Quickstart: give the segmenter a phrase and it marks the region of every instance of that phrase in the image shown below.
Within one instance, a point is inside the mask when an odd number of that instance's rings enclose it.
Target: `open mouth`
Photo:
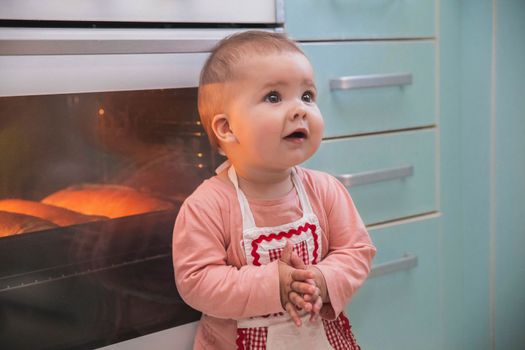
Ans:
[[[290,140],[302,140],[307,138],[307,134],[306,130],[300,129],[299,129],[286,136],[285,135],[285,139]]]

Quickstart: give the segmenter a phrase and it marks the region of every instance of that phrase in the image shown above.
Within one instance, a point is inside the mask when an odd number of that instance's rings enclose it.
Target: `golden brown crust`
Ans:
[[[33,216],[22,214],[0,211],[0,237],[14,235],[29,232],[39,231],[58,227],[51,222]]]
[[[60,226],[66,226],[95,221],[108,218],[101,216],[92,216],[86,215],[67,209],[48,204],[33,201],[18,199],[6,199],[4,200],[0,200],[0,211],[2,211],[29,215],[40,218]]]
[[[112,185],[84,184],[67,188],[52,194],[42,200],[43,203],[65,208],[87,215],[99,215],[114,218],[156,211],[174,209],[173,203],[134,189],[124,186]]]

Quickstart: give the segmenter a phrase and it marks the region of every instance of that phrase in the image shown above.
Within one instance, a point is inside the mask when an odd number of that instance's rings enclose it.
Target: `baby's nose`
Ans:
[[[290,113],[290,119],[294,120],[297,119],[302,119],[306,118],[307,114],[307,113],[306,109],[302,106],[297,106],[291,110]]]

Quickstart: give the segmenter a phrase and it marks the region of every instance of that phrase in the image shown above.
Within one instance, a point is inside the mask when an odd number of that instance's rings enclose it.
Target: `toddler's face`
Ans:
[[[302,54],[286,52],[263,55],[256,55],[247,58],[235,68],[235,79],[227,85],[227,94],[226,113],[229,117],[231,128],[237,140],[235,158],[245,166],[276,170],[284,170],[301,163],[313,155],[320,145],[324,128],[323,118],[316,102],[317,95],[312,68],[309,62]]]

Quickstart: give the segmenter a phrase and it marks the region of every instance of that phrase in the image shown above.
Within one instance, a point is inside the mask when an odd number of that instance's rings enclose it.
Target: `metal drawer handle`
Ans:
[[[413,165],[401,167],[377,170],[373,171],[351,174],[343,174],[334,176],[345,186],[348,187],[354,187],[373,183],[391,180],[395,179],[399,179],[413,175]]]
[[[409,253],[405,253],[401,259],[394,260],[386,263],[380,264],[373,266],[368,276],[368,278],[378,277],[384,275],[400,271],[407,270],[411,269],[417,266],[418,262],[418,259],[416,255]]]
[[[374,87],[397,86],[408,85],[412,84],[412,73],[398,73],[396,74],[370,75],[354,76],[348,76],[336,78],[330,80],[330,90],[346,90],[368,88]]]

